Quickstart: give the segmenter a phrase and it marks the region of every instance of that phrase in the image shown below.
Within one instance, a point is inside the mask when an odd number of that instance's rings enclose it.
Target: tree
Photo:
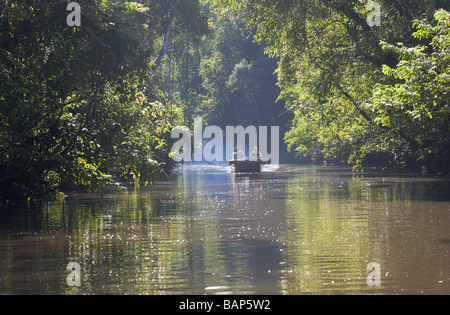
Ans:
[[[394,68],[383,66],[383,73],[387,76],[395,79],[399,83],[389,85],[381,84],[376,84],[370,105],[376,116],[375,120],[377,124],[389,132],[395,132],[394,128],[402,130],[410,138],[407,142],[410,148],[418,151],[420,157],[431,169],[450,170],[450,97],[449,93],[450,81],[450,13],[441,9],[435,13],[436,26],[432,26],[426,21],[419,21],[415,22],[416,32],[412,35],[418,39],[431,39],[430,45],[419,45],[408,49],[403,44],[391,45],[386,43],[382,44],[383,49],[394,52],[400,56],[400,63]]]
[[[375,84],[394,84],[395,78],[385,76],[382,70],[383,65],[394,67],[398,62],[398,56],[391,50],[385,49],[380,45],[381,41],[393,43],[402,42],[405,46],[418,44],[418,38],[412,36],[413,30],[411,25],[415,17],[431,17],[437,8],[448,6],[448,1],[410,1],[407,7],[403,2],[390,0],[378,1],[381,5],[381,27],[371,27],[367,22],[367,18],[370,13],[367,1],[337,1],[282,0],[278,1],[228,0],[217,0],[226,10],[233,9],[243,12],[247,26],[254,31],[254,39],[267,45],[266,53],[279,58],[278,72],[278,81],[283,90],[282,94],[287,103],[287,108],[296,115],[290,132],[286,134],[286,140],[290,149],[295,150],[298,154],[318,160],[333,159],[348,161],[358,168],[368,155],[374,156],[382,154],[399,161],[403,161],[414,158],[420,148],[415,138],[409,133],[404,124],[396,124],[394,120],[389,127],[379,124],[370,102]]]
[[[128,178],[132,175],[148,180],[170,162],[170,130],[180,117],[175,109],[167,107],[165,97],[153,75],[167,39],[167,29],[174,19],[172,3],[146,0],[144,4],[125,1],[103,1],[99,0],[79,1],[82,11],[82,22],[80,27],[71,27],[66,24],[67,1],[61,0],[49,1],[27,0],[1,2],[0,8],[0,200],[53,195],[60,189],[86,188],[90,190],[102,190]],[[176,21],[186,19],[182,11],[177,11]]]

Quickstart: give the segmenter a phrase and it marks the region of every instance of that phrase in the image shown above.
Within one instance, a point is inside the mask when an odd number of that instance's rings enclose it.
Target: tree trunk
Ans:
[[[152,67],[152,73],[154,74],[160,65],[162,61],[167,53],[167,51],[170,41],[170,37],[173,27],[175,16],[176,16],[177,8],[179,1],[180,0],[175,0],[171,7],[172,11],[171,13],[171,17],[165,36],[163,44],[158,57],[155,63]]]

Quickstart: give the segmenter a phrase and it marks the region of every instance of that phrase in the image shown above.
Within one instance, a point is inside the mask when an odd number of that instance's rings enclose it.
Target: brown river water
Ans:
[[[62,200],[50,202],[26,202],[0,208],[0,294],[147,294],[151,295],[188,294],[277,294],[288,295],[311,294],[450,294],[450,178],[423,177],[419,174],[393,174],[375,171],[356,176],[345,168],[321,168],[286,165],[267,166],[261,174],[234,174],[227,165],[217,166],[188,166],[167,179],[156,182],[147,187],[129,186],[127,191],[111,193],[101,196],[73,194]],[[69,283],[68,277],[74,269],[66,269],[70,262],[78,264],[78,284]]]

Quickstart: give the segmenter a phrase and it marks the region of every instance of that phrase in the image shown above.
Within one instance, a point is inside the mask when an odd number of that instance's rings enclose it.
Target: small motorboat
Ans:
[[[231,160],[227,163],[233,168],[234,172],[261,172],[261,166],[266,164],[269,162],[265,162],[259,159],[257,160],[249,160],[248,158],[244,160]]]

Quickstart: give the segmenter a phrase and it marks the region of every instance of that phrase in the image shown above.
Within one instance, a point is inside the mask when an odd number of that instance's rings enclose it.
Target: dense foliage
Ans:
[[[170,132],[179,117],[177,111],[166,106],[164,94],[159,90],[154,74],[158,69],[158,57],[164,57],[163,44],[174,19],[181,24],[188,19],[181,10],[175,10],[177,2],[144,1],[140,4],[132,2],[92,0],[79,2],[82,9],[82,26],[70,27],[66,24],[67,10],[67,1],[60,0],[44,1],[39,0],[7,1],[0,3],[0,197],[4,199],[31,197],[44,197],[64,188],[70,189],[87,187],[91,190],[99,190],[134,176],[147,181],[171,161],[168,156]]]
[[[277,85],[277,79],[274,73],[277,67],[277,61],[264,54],[264,47],[253,42],[239,12],[231,11],[223,12],[208,1],[203,1],[203,14],[208,17],[209,27],[203,38],[194,38],[188,37],[184,40],[173,43],[163,66],[165,71],[162,81],[163,87],[172,103],[183,110],[186,125],[192,125],[194,118],[200,116],[211,125],[217,125],[223,128],[228,125],[234,126],[239,125],[283,125],[288,123],[288,118],[278,116],[285,111],[283,102],[276,103],[281,90]]]
[[[383,84],[377,84],[374,89],[372,99],[367,105],[375,114],[375,123],[386,131],[395,133],[406,141],[410,149],[416,151],[422,159],[431,158],[431,167],[442,170],[448,170],[450,166],[450,60],[450,13],[440,9],[435,15],[434,27],[425,21],[418,21],[415,26],[417,30],[413,35],[417,39],[431,39],[428,46],[420,45],[409,48],[402,44],[394,45],[382,43],[383,49],[394,51],[400,58],[399,64],[394,68],[384,65],[383,72],[386,76],[396,79],[399,83],[389,85]],[[405,135],[399,134],[401,130]]]
[[[449,1],[412,1],[380,0],[380,26],[372,25],[367,21],[374,12],[370,10],[369,1],[263,0],[217,0],[227,10],[233,9],[244,13],[247,26],[254,31],[254,37],[257,41],[266,43],[268,53],[280,59],[278,67],[278,79],[289,108],[295,114],[294,123],[286,138],[290,148],[299,154],[318,160],[334,159],[347,161],[359,167],[366,156],[370,156],[386,163],[393,161],[400,163],[417,161],[437,170],[448,171],[449,167],[448,88],[448,14],[445,10],[435,14],[439,8],[449,9]],[[414,34],[414,22],[419,31]],[[402,43],[397,46],[390,46],[385,43],[393,44]]]

